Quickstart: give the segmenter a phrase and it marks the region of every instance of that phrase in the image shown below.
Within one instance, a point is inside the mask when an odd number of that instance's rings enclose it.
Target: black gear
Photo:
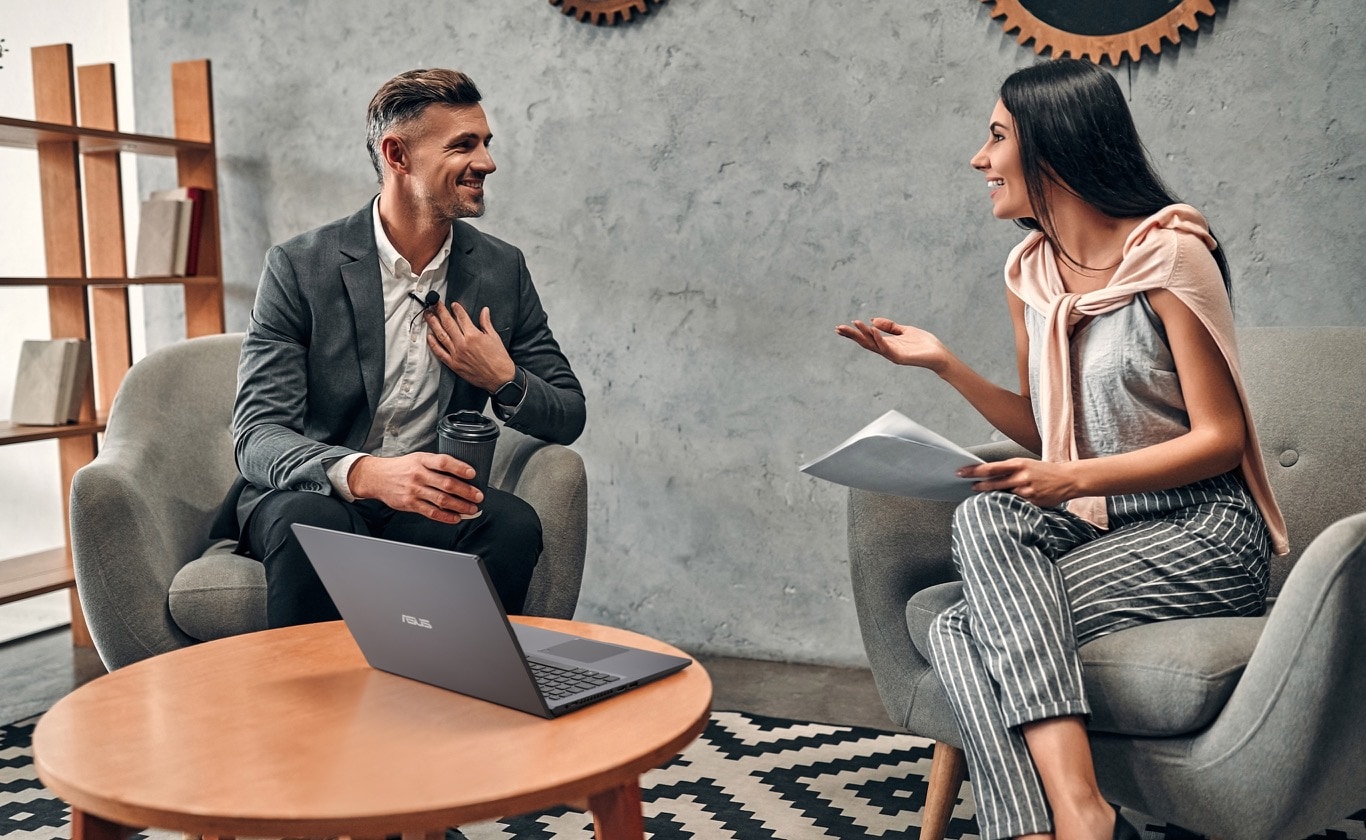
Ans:
[[[1023,45],[1032,39],[1034,52],[1038,55],[1048,48],[1053,58],[1068,55],[1098,63],[1105,57],[1114,67],[1125,54],[1132,61],[1139,61],[1145,48],[1155,56],[1161,51],[1163,39],[1175,45],[1180,41],[1182,28],[1196,31],[1199,27],[1198,14],[1215,15],[1215,8],[1211,0],[1179,0],[1162,16],[1142,26],[1115,35],[1081,35],[1061,30],[1043,21],[1027,8],[1025,0],[980,0],[984,3],[995,3],[990,17],[1001,18],[1004,31],[1008,33],[1018,30],[1017,41]]]
[[[564,14],[573,16],[581,22],[590,22],[602,26],[631,21],[634,14],[648,14],[650,2],[660,3],[665,0],[549,0],[552,6],[561,6]]]

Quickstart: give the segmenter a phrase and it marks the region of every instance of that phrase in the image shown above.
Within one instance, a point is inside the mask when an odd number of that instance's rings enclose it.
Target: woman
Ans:
[[[1177,617],[1261,614],[1267,590],[1269,553],[1287,550],[1283,522],[1268,486],[1238,371],[1226,263],[1201,214],[1172,197],[1150,166],[1119,86],[1109,74],[1087,62],[1064,59],[1021,69],[1005,80],[990,118],[988,140],[970,162],[986,179],[994,215],[1031,230],[1008,258],[1005,274],[1020,380],[1019,394],[996,386],[969,368],[930,333],[883,318],[839,326],[836,332],[898,364],[928,368],[956,388],[991,424],[1044,459],[1013,459],[963,469],[977,493],[954,514],[953,559],[964,580],[964,599],[935,619],[930,638],[931,659],[950,697],[965,743],[982,836],[1073,839],[1139,836],[1099,794],[1087,738],[1079,645],[1126,627]]]

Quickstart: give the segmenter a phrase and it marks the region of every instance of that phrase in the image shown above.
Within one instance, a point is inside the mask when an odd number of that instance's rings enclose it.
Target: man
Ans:
[[[496,169],[489,151],[491,135],[476,86],[463,73],[438,69],[404,72],[381,87],[369,105],[367,146],[380,182],[380,195],[357,213],[296,237],[269,251],[243,347],[233,425],[240,494],[235,503],[242,546],[265,564],[270,627],[334,619],[339,616],[289,527],[296,522],[481,555],[508,612],[519,613],[541,546],[540,523],[530,505],[499,490],[477,491],[471,466],[435,451],[438,418],[457,409],[483,410],[489,400],[506,425],[550,442],[571,443],[585,426],[585,405],[581,388],[551,332],[521,252],[459,220],[484,213],[484,179]]]

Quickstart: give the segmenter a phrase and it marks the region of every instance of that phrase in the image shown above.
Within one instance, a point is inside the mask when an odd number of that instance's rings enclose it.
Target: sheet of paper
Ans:
[[[957,468],[982,462],[981,458],[893,410],[889,411],[829,452],[801,467],[802,472],[837,484],[889,494],[945,501],[960,501],[971,496],[973,480],[956,477]]]

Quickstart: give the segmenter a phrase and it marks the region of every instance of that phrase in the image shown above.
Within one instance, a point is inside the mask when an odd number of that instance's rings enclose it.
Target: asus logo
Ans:
[[[405,623],[419,627],[428,629],[432,629],[432,625],[428,620],[414,617],[409,615],[401,615],[402,621]]]

